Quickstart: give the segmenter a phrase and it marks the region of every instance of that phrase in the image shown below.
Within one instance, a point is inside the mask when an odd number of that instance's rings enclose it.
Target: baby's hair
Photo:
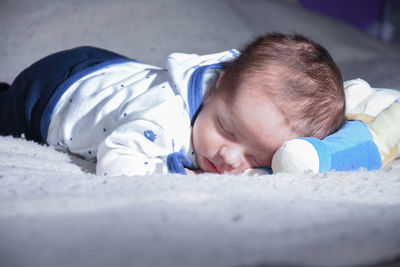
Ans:
[[[300,136],[311,136],[319,138],[323,138],[339,129],[345,121],[345,100],[342,77],[339,69],[326,49],[313,41],[301,35],[293,34],[270,33],[257,38],[242,50],[238,58],[227,66],[224,80],[228,83],[229,88],[238,88],[240,83],[244,83],[256,90],[261,90],[275,105],[283,115],[289,127]]]

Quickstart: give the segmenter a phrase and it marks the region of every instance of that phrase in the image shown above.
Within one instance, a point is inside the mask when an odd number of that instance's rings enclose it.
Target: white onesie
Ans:
[[[195,154],[191,144],[191,126],[197,113],[201,107],[205,93],[215,84],[224,62],[233,60],[238,54],[236,50],[201,56],[190,54],[173,53],[167,58],[167,68],[164,69],[134,61],[130,61],[109,66],[88,74],[71,85],[61,97],[54,110],[50,123],[47,138],[47,143],[58,148],[81,156],[87,159],[97,158],[96,174],[101,175],[143,175],[156,173],[181,172],[172,169],[168,166],[167,157],[172,154],[177,152],[190,160],[194,168],[198,167]]]

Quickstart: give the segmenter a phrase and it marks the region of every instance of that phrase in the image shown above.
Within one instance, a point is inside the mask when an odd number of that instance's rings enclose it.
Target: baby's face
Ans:
[[[192,139],[194,149],[201,169],[208,172],[235,174],[245,171],[246,169],[258,167],[270,167],[273,155],[278,148],[286,141],[297,137],[286,124],[284,118],[269,99],[265,96],[246,88],[240,88],[234,95],[230,95],[228,90],[218,90],[206,100],[193,126]]]

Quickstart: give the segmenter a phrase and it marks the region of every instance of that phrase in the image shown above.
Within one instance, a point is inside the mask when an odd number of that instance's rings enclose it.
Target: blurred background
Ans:
[[[89,45],[111,50],[147,63],[163,67],[167,56],[173,52],[205,54],[240,47],[258,34],[275,31],[304,34],[325,46],[331,53],[341,69],[345,79],[363,77],[377,86],[400,88],[400,80],[397,76],[400,71],[399,18],[399,0],[327,0],[323,1],[311,0],[138,0],[0,0],[0,82],[10,82],[25,68],[37,60],[51,53],[62,50],[84,45]]]
[[[396,0],[326,0],[322,1],[314,0],[298,0],[301,4],[303,6],[309,9],[341,20],[365,32],[386,42],[390,42],[400,44],[400,1]]]

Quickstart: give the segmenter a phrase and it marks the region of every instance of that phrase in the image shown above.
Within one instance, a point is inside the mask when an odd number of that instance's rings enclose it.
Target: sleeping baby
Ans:
[[[240,51],[234,50],[202,56],[177,53],[169,55],[165,69],[142,63],[109,51],[92,47],[81,47],[52,54],[31,65],[20,74],[10,86],[3,84],[0,93],[0,131],[2,135],[24,136],[28,139],[43,143],[88,159],[97,159],[96,171],[98,175],[144,175],[156,173],[193,173],[206,172],[236,174],[252,168],[270,168],[273,155],[286,141],[301,137],[310,137],[321,139],[337,131],[345,122],[345,96],[340,71],[325,48],[304,36],[292,34],[270,33],[256,38]]]

